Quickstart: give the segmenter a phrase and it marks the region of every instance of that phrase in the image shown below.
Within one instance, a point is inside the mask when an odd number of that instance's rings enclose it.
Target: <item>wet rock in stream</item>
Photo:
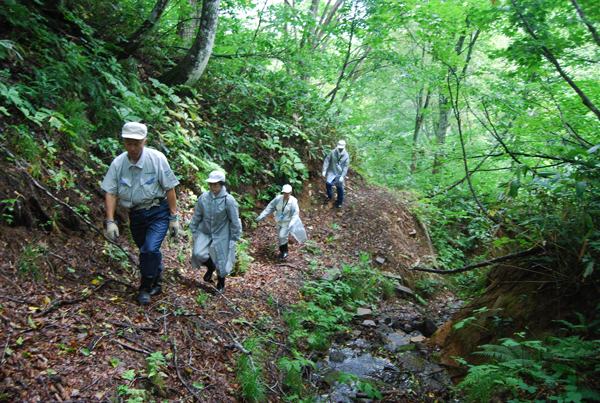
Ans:
[[[321,384],[321,390],[325,391],[317,401],[322,402],[356,402],[356,394],[360,393],[359,382],[363,384],[367,383],[371,385],[373,389],[380,391],[391,390],[400,391],[415,388],[427,388],[438,391],[442,390],[451,385],[450,376],[437,363],[429,361],[417,352],[409,352],[397,355],[394,361],[387,359],[375,357],[367,351],[376,347],[364,339],[357,339],[349,343],[353,348],[337,345],[329,351],[329,356],[317,364],[317,372],[314,376],[316,381]],[[402,332],[385,334],[381,337],[392,340],[397,336],[405,346],[410,345],[414,348],[415,344],[410,342],[410,337]],[[368,398],[359,401],[371,402]],[[329,386],[323,389],[323,383]],[[348,381],[347,374],[352,376]],[[387,340],[388,345],[392,344]]]

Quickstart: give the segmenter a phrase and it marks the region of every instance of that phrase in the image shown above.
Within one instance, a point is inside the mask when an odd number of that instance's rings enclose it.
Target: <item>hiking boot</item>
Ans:
[[[222,293],[224,289],[225,283],[225,277],[222,277],[218,276],[217,290]]]
[[[138,298],[138,302],[141,304],[148,304],[151,302],[150,293],[154,280],[153,278],[146,278],[142,277],[141,280],[139,290]]]
[[[160,295],[162,292],[162,288],[163,282],[162,271],[154,280],[153,284],[149,293],[150,296]]]
[[[342,203],[340,202],[339,201],[336,205],[337,208],[341,208],[342,207]]]
[[[288,254],[288,243],[284,244],[279,247],[280,250],[280,254],[277,256],[279,259],[283,259],[287,258]]]
[[[207,267],[207,271],[203,278],[205,282],[212,282],[212,276],[214,272],[216,269],[216,267],[214,263],[210,257],[209,258],[205,263],[206,267]]]
[[[332,196],[328,196],[326,199],[326,202],[330,202],[332,198]]]

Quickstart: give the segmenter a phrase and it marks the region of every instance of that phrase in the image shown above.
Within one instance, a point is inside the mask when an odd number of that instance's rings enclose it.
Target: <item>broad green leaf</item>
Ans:
[[[594,268],[595,262],[591,261],[593,262],[589,262],[587,265],[584,273],[583,276],[585,278],[592,274]]]
[[[586,183],[585,181],[581,181],[576,184],[576,196],[580,198],[582,197],[585,191],[586,187]]]
[[[514,180],[510,182],[509,195],[510,197],[515,198],[518,196],[518,190],[520,186],[520,182]]]

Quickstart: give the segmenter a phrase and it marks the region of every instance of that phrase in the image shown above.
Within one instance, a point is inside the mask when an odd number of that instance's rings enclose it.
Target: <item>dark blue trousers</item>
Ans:
[[[141,276],[145,278],[154,278],[161,273],[163,268],[162,261],[162,254],[160,250],[161,245],[168,231],[170,212],[168,202],[165,198],[160,204],[160,206],[151,208],[148,210],[142,209],[129,212],[130,224],[130,229],[134,240],[140,251],[140,268]]]
[[[337,195],[337,202],[339,203],[343,203],[344,197],[344,191],[342,187],[337,187],[336,185]],[[329,197],[333,197],[333,184],[326,182],[326,188],[328,196]]]

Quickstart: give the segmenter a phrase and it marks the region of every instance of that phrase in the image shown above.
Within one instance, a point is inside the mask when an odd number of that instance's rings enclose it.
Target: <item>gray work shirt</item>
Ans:
[[[131,164],[126,151],[113,160],[101,186],[104,191],[117,196],[122,206],[129,209],[142,205],[150,204],[155,199],[165,197],[167,191],[177,186],[179,182],[170,167],[164,154],[148,147],[144,147],[142,154],[136,164]]]

